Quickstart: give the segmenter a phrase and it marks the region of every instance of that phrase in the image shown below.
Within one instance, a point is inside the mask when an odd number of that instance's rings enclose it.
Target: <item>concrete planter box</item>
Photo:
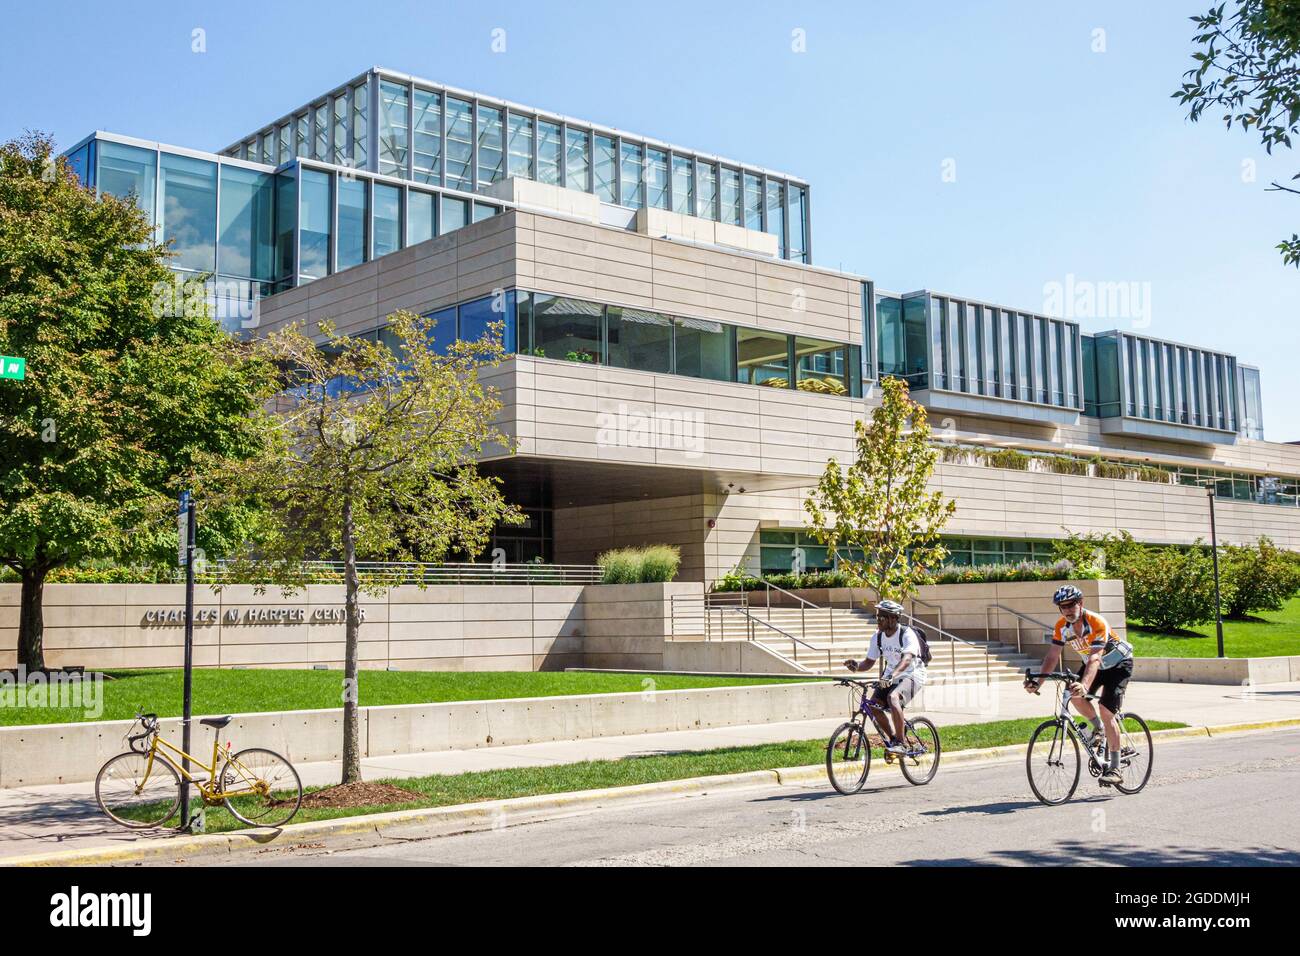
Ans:
[[[1258,658],[1136,658],[1134,664],[1134,679],[1143,681],[1248,686],[1260,684],[1281,683],[1300,680],[1300,655]]]

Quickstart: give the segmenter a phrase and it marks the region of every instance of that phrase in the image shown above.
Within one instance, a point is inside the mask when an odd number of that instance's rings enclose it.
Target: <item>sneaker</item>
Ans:
[[[1099,781],[1101,784],[1109,786],[1123,783],[1123,776],[1118,770],[1108,769],[1100,776]]]
[[[891,740],[884,748],[886,754],[899,755],[905,755],[907,752],[907,748],[901,741],[895,740]]]

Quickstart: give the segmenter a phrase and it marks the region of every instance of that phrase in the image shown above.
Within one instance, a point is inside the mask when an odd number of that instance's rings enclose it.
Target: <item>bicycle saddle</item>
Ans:
[[[227,716],[216,718],[204,718],[200,720],[201,725],[217,729],[221,729],[227,726],[233,719],[232,714]]]

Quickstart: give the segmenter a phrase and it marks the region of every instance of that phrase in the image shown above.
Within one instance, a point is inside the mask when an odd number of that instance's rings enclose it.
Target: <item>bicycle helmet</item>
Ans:
[[[882,613],[890,614],[901,617],[904,613],[904,609],[902,605],[891,600],[886,599],[879,602],[876,607],[877,614]]]
[[[1053,599],[1053,603],[1057,605],[1077,600],[1082,600],[1083,594],[1081,590],[1076,586],[1067,584],[1062,586],[1056,590]]]

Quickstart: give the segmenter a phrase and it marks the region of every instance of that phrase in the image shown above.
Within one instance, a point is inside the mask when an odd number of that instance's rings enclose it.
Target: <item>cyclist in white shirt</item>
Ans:
[[[923,661],[920,640],[912,628],[899,625],[904,608],[895,601],[883,600],[876,607],[879,629],[872,638],[865,659],[860,662],[851,659],[843,662],[850,671],[869,670],[883,654],[885,662],[885,673],[873,697],[878,703],[889,708],[893,723],[894,735],[884,748],[888,754],[901,754],[907,751],[903,743],[905,734],[904,708],[910,703],[916,692],[926,681],[926,667]]]

